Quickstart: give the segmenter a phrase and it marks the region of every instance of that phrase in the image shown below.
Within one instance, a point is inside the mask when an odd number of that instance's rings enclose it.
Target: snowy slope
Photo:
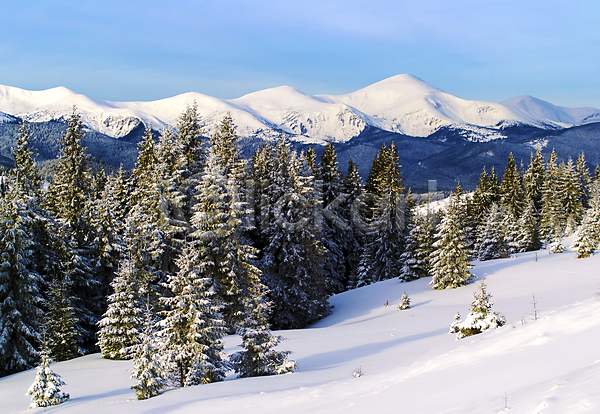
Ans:
[[[530,97],[521,97],[501,103],[464,100],[444,92],[411,75],[398,75],[345,95],[309,95],[287,86],[258,91],[236,99],[224,100],[197,93],[188,93],[151,102],[115,102],[95,100],[61,87],[40,91],[28,91],[13,87],[0,85],[0,111],[34,122],[69,118],[75,104],[84,122],[89,128],[116,138],[123,137],[142,123],[159,130],[169,125],[174,125],[186,107],[196,102],[209,135],[228,111],[232,114],[240,135],[273,138],[284,132],[291,134],[294,140],[322,143],[328,140],[346,141],[359,134],[368,126],[415,136],[428,136],[443,127],[463,129],[467,138],[479,141],[502,138],[501,126],[527,124],[543,128],[559,128],[600,121],[600,110],[589,108],[574,109],[558,107]]]
[[[97,354],[54,364],[53,368],[68,383],[62,390],[71,394],[71,401],[44,411],[52,413],[185,413],[208,412],[231,413],[300,413],[315,412],[372,413],[395,412],[418,413],[567,413],[600,412],[600,358],[597,345],[600,341],[600,274],[600,255],[577,260],[573,251],[553,256],[542,251],[520,254],[514,258],[477,263],[473,272],[480,278],[485,276],[489,292],[493,295],[494,309],[508,318],[506,327],[457,341],[447,331],[456,311],[466,316],[478,282],[455,290],[433,291],[425,279],[403,284],[394,279],[334,296],[330,301],[335,306],[333,314],[307,329],[281,332],[287,339],[280,347],[291,350],[298,365],[298,372],[281,376],[244,379],[229,378],[224,382],[172,390],[146,401],[136,402],[129,373],[131,362],[101,360]],[[23,395],[35,376],[33,370],[0,379],[0,413],[38,413],[43,409],[28,410],[29,398]],[[406,311],[395,310],[403,291],[412,298],[412,308]],[[233,352],[239,342],[238,337],[227,337],[227,352]],[[532,293],[537,301],[538,320],[533,320]],[[357,379],[352,373],[360,367],[364,375]],[[391,306],[382,306],[387,299]]]

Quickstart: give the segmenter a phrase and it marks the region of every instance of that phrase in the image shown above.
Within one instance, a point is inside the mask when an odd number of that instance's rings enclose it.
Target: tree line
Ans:
[[[345,174],[341,171],[333,143],[327,144],[319,160],[312,148],[297,154],[285,137],[262,145],[250,160],[241,158],[233,119],[226,115],[213,135],[205,138],[195,104],[182,113],[176,126],[156,134],[148,128],[140,145],[134,170],[92,174],[87,153],[81,143],[84,128],[75,108],[60,142],[61,151],[50,183],[42,183],[29,144],[33,140],[25,124],[21,127],[13,153],[15,168],[2,176],[0,218],[0,377],[33,367],[42,353],[60,361],[98,350],[105,359],[133,359],[138,397],[147,399],[169,384],[184,386],[223,380],[228,369],[234,369],[242,377],[290,372],[294,367],[287,351],[274,350],[281,339],[270,330],[302,328],[331,313],[328,296],[390,278],[407,281],[430,276],[433,288],[457,287],[470,281],[470,259],[486,260],[546,246],[553,252],[564,250],[560,238],[580,228],[575,246],[584,258],[598,246],[599,170],[591,178],[584,157],[558,165],[554,151],[546,163],[538,149],[527,167],[517,167],[511,154],[501,182],[493,171],[482,171],[476,191],[463,195],[459,185],[444,211],[433,213],[403,186],[398,148],[392,143],[381,147],[363,184],[356,165],[350,160]],[[241,350],[227,358],[223,357],[223,336],[237,332],[242,339]]]

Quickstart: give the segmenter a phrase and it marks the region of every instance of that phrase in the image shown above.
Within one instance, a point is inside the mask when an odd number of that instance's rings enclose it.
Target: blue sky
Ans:
[[[210,1],[107,0],[49,1],[4,2],[0,15],[0,84],[35,90],[64,86],[93,98],[117,101],[152,100],[194,91],[221,98],[235,98],[257,90],[288,84],[310,94],[344,94],[397,74],[410,73],[447,92],[466,99],[497,101],[526,94],[564,106],[600,106],[600,5],[598,1],[510,0],[329,1],[325,0],[273,1],[216,0]]]

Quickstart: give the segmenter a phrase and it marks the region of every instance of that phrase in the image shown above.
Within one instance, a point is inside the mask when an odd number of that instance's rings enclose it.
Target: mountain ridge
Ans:
[[[360,135],[369,126],[386,131],[419,137],[428,137],[443,128],[463,129],[465,139],[479,142],[504,138],[503,129],[508,126],[525,125],[548,130],[566,128],[600,121],[600,110],[593,108],[569,108],[557,106],[533,97],[523,96],[512,98],[499,103],[466,100],[447,93],[412,75],[404,74],[391,77],[345,95],[310,95],[290,86],[282,86],[253,92],[236,99],[221,99],[195,92],[190,92],[154,101],[116,102],[92,99],[61,86],[40,91],[29,91],[14,87],[0,85],[0,122],[9,122],[17,118],[32,122],[41,122],[67,119],[75,108],[88,128],[114,138],[123,138],[142,125],[158,130],[174,125],[187,106],[196,104],[207,135],[213,132],[224,115],[230,112],[242,137],[272,139],[285,132],[292,140],[304,143],[322,144],[328,141],[345,142]]]

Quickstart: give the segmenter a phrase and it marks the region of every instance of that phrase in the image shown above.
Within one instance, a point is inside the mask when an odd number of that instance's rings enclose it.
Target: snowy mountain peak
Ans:
[[[85,124],[90,128],[116,138],[123,137],[141,124],[160,130],[169,125],[175,125],[182,112],[195,102],[208,134],[214,130],[225,114],[231,113],[241,135],[273,138],[284,132],[290,134],[292,139],[305,142],[322,143],[328,140],[346,141],[359,134],[368,126],[415,136],[428,136],[443,127],[456,128],[466,131],[466,136],[474,140],[485,140],[501,138],[503,125],[526,124],[544,128],[560,128],[600,121],[600,110],[592,108],[569,108],[559,107],[529,96],[518,97],[499,103],[465,100],[444,92],[409,74],[401,74],[383,80],[361,89],[344,95],[310,95],[290,86],[282,86],[254,92],[235,99],[225,100],[194,92],[149,102],[115,102],[94,100],[63,87],[58,87],[41,91],[30,91],[8,86],[0,86],[0,111],[33,122],[67,119],[75,105]]]
[[[569,108],[557,106],[547,102],[531,96],[525,95],[509,99],[502,102],[502,104],[514,110],[539,119],[562,126],[580,125],[595,122],[600,122],[600,110],[593,108]]]

